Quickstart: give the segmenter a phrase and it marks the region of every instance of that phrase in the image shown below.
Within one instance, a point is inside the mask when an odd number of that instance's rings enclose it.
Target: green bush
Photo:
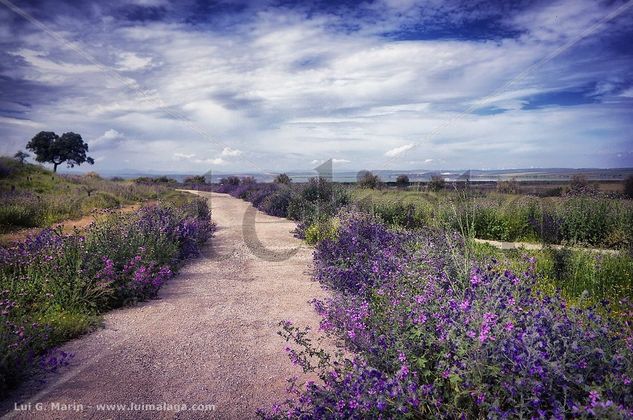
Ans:
[[[337,235],[339,223],[337,218],[329,218],[320,220],[313,223],[306,229],[305,234],[305,239],[308,244],[314,245],[321,241],[325,239],[335,239]]]
[[[357,180],[358,188],[376,189],[381,188],[383,184],[379,176],[369,171],[361,171],[358,175]]]
[[[15,201],[6,201],[0,208],[0,233],[8,232],[16,228],[28,228],[40,226],[42,225],[44,218],[44,208],[39,206]]]

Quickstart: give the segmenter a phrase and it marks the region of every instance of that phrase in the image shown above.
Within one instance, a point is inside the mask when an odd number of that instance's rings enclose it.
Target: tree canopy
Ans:
[[[290,184],[292,180],[287,174],[283,173],[281,173],[275,177],[274,182],[280,184]]]
[[[72,132],[68,132],[59,136],[53,132],[42,131],[34,136],[25,147],[35,153],[36,157],[36,161],[44,163],[52,163],[54,166],[54,172],[56,172],[57,166],[65,162],[70,168],[83,163],[95,164],[91,157],[87,156],[88,146],[79,134]]]
[[[407,187],[410,185],[410,181],[408,176],[404,174],[400,175],[399,175],[396,180],[396,184],[397,186],[402,188]]]
[[[382,182],[379,176],[372,173],[372,172],[366,170],[362,170],[357,175],[357,183],[360,188],[378,189],[382,186]]]

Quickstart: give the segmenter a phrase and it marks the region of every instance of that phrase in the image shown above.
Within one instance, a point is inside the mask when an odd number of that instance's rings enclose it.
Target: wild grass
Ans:
[[[64,220],[79,218],[97,209],[111,209],[125,205],[159,198],[171,191],[168,187],[157,184],[148,185],[135,183],[130,181],[111,181],[104,179],[93,173],[82,175],[57,175],[38,165],[22,164],[12,158],[0,157],[0,165],[3,169],[0,173],[0,196],[2,203],[0,210],[0,234],[22,228],[45,227]]]
[[[476,238],[509,241],[536,242],[616,249],[627,249],[633,245],[633,201],[629,200],[594,197],[536,197],[496,193],[482,194],[469,194],[465,199],[462,191],[425,192],[405,191],[380,191],[354,188],[351,193],[352,201],[365,211],[375,215],[389,225],[412,228],[448,226],[455,230],[460,230],[460,222],[467,216],[471,218]]]
[[[546,291],[551,292],[560,288],[564,296],[574,302],[583,301],[590,304],[599,304],[606,301],[617,307],[623,298],[633,302],[633,257],[625,251],[621,251],[610,253],[602,253],[579,249],[561,248],[547,248],[540,250],[532,250],[520,249],[502,250],[488,244],[478,243],[471,244],[476,259],[481,263],[489,263],[494,260],[514,271],[525,271],[529,266],[531,257],[535,262],[536,272],[539,279],[539,285]]]

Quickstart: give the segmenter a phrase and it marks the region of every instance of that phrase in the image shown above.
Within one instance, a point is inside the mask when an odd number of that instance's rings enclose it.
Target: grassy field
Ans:
[[[63,220],[80,218],[96,209],[115,209],[121,206],[150,200],[154,200],[169,194],[172,190],[159,184],[138,184],[131,181],[112,181],[104,179],[93,173],[85,175],[58,175],[38,165],[22,164],[12,158],[0,157],[0,195],[3,204],[0,208],[0,233],[10,232],[19,229],[37,227],[46,227]]]
[[[426,226],[459,230],[469,229],[474,236],[481,239],[559,244],[614,249],[629,249],[633,244],[633,200],[616,199],[586,196],[570,197],[540,197],[494,193],[468,195],[462,191],[425,192],[390,190],[351,189],[351,200],[365,211],[371,212],[390,225],[408,228],[418,228]]]
[[[599,253],[588,250],[565,248],[559,249],[547,247],[541,250],[533,250],[519,249],[503,250],[487,244],[477,243],[472,242],[470,245],[474,259],[481,264],[488,264],[493,261],[500,266],[518,272],[524,272],[530,267],[530,259],[533,259],[535,270],[539,280],[538,284],[545,293],[552,294],[557,288],[571,302],[581,305],[601,303],[607,301],[612,309],[617,309],[623,300],[633,301],[633,258],[627,252]]]

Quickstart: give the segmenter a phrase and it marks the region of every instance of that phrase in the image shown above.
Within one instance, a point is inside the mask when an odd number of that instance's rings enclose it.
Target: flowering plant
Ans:
[[[352,359],[336,358],[315,348],[302,331],[288,322],[282,324],[284,338],[297,344],[288,350],[293,361],[307,370],[316,370],[321,383],[292,384],[290,399],[261,415],[268,417],[360,418],[422,417],[462,418],[497,417],[563,418],[573,416],[627,418],[633,415],[633,342],[631,318],[611,318],[606,308],[571,308],[558,292],[547,296],[538,291],[534,269],[516,273],[506,270],[495,261],[486,266],[473,266],[468,276],[460,278],[449,255],[455,247],[435,232],[394,232],[367,216],[353,214],[341,222],[339,235],[334,239],[321,241],[315,253],[316,278],[331,291],[331,297],[314,303],[322,318],[321,330],[353,352]]]
[[[23,242],[0,249],[0,394],[16,383],[29,366],[39,366],[50,370],[67,363],[69,356],[55,353],[50,347],[91,327],[94,317],[108,309],[129,303],[154,298],[164,283],[171,278],[182,260],[199,254],[202,246],[214,231],[206,201],[193,198],[180,206],[162,204],[146,206],[134,214],[104,213],[84,231],[65,236],[60,230],[46,229]]]

